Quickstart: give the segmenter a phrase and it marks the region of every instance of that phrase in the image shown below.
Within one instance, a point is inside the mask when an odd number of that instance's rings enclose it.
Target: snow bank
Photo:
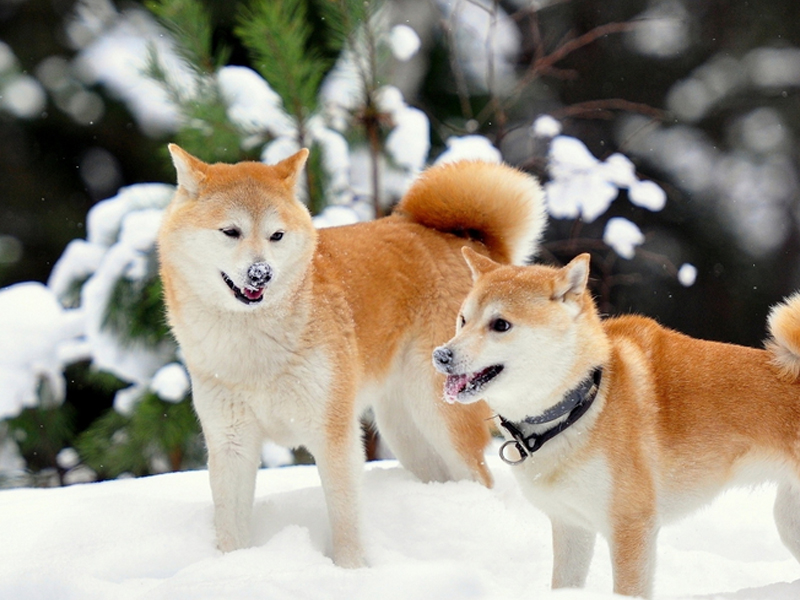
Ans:
[[[59,402],[63,399],[65,384],[62,373],[65,364],[83,357],[86,349],[75,339],[83,329],[84,314],[77,310],[64,310],[51,290],[38,282],[29,282],[8,287],[0,290],[0,391],[0,420],[17,415],[24,408],[39,405],[38,387],[42,380],[48,381],[50,401]]]
[[[276,598],[343,599],[493,599],[526,598],[566,600],[610,599],[611,577],[607,547],[600,542],[585,590],[549,591],[551,553],[549,520],[523,499],[508,467],[492,456],[488,459],[497,481],[492,491],[473,483],[422,484],[392,461],[372,463],[365,475],[364,530],[371,568],[350,571],[335,567],[328,557],[328,525],[316,468],[308,466],[261,470],[257,478],[254,547],[223,556],[214,549],[211,500],[206,472],[200,471],[55,489],[23,489],[0,492],[0,525],[5,543],[0,546],[0,597],[27,600],[42,598],[78,598],[84,600]],[[729,492],[709,509],[661,533],[656,598],[716,598],[773,600],[798,597],[800,568],[780,543],[771,521],[772,487],[758,490]]]

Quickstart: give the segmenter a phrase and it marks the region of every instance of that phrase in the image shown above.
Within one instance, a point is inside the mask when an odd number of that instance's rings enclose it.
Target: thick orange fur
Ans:
[[[449,232],[461,237],[477,237],[490,252],[491,258],[502,263],[524,264],[530,257],[530,231],[541,230],[542,211],[531,211],[530,204],[526,199],[538,194],[538,183],[532,179],[522,180],[515,169],[482,162],[469,162],[446,165],[425,172],[403,198],[395,213],[434,230]],[[491,199],[490,202],[475,203],[475,199]],[[470,205],[472,210],[463,210]]]
[[[800,378],[800,292],[795,294],[772,309],[768,317],[768,322],[771,336],[767,343],[767,347],[774,355],[773,361],[779,368],[786,379],[790,381]]]
[[[708,502],[727,485],[773,479],[781,483],[775,514],[783,542],[800,561],[800,386],[795,365],[800,362],[800,302],[796,297],[773,310],[770,321],[773,351],[695,339],[663,327],[649,318],[630,316],[601,320],[585,284],[589,260],[584,256],[564,268],[502,266],[465,251],[477,281],[462,308],[465,324],[447,347],[468,371],[484,368],[486,361],[506,364],[506,369],[483,390],[483,397],[501,416],[519,421],[557,403],[566,391],[575,387],[598,365],[604,368],[599,395],[587,414],[513,470],[529,498],[552,517],[555,555],[553,586],[583,586],[589,566],[595,532],[606,536],[611,547],[616,593],[649,597],[652,588],[658,527]],[[486,329],[486,319],[500,316],[513,326],[501,336]],[[515,361],[530,365],[523,381],[513,382]]]
[[[274,166],[252,163],[207,165],[171,145],[180,185],[163,223],[158,242],[169,321],[183,351],[192,380],[195,406],[206,437],[219,547],[227,551],[247,544],[258,445],[265,436],[285,445],[306,445],[316,458],[328,502],[334,560],[345,567],[364,564],[358,522],[360,446],[358,417],[371,406],[379,429],[400,462],[425,481],[470,478],[491,486],[491,476],[482,458],[488,439],[486,405],[455,407],[441,401],[442,378],[433,370],[429,356],[435,345],[447,337],[472,279],[459,253],[464,244],[499,261],[522,260],[534,251],[545,220],[539,186],[533,178],[503,165],[462,163],[432,168],[414,183],[394,215],[372,222],[315,231],[306,208],[294,196],[295,182],[308,155],[305,150]],[[248,285],[250,268],[256,265],[270,277],[264,288]]]

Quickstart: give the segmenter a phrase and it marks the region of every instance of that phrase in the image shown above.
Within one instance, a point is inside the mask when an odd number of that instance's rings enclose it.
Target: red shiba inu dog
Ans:
[[[800,293],[772,310],[769,320],[770,341],[766,350],[694,339],[663,327],[647,317],[629,316],[601,320],[587,286],[589,255],[580,255],[564,268],[501,265],[466,248],[463,252],[474,276],[474,286],[462,306],[454,339],[434,351],[434,365],[447,376],[444,393],[448,401],[469,404],[482,397],[499,416],[500,428],[508,440],[501,450],[528,498],[552,518],[554,560],[553,587],[581,587],[585,582],[597,532],[610,541],[615,592],[635,596],[651,596],[654,576],[656,538],[660,526],[711,501],[724,486],[773,479],[780,483],[774,514],[782,540],[799,561],[800,557]]]
[[[207,164],[170,145],[179,185],[161,226],[158,247],[169,321],[191,376],[194,403],[207,444],[218,548],[226,552],[248,545],[255,482],[262,442],[266,437],[286,446],[306,445],[316,459],[326,499],[332,532],[332,555],[338,565],[354,568],[365,563],[358,516],[363,452],[358,417],[371,406],[381,434],[402,464],[423,480],[473,479],[490,486],[492,480],[482,458],[488,438],[485,405],[454,407],[441,402],[442,377],[430,366],[430,352],[445,337],[472,280],[459,252],[464,244],[501,262],[523,263],[534,250],[545,222],[541,189],[536,179],[505,165],[465,162],[431,168],[414,183],[392,216],[372,222],[316,231],[307,208],[295,196],[295,184],[309,154],[305,149],[273,167],[259,163]]]

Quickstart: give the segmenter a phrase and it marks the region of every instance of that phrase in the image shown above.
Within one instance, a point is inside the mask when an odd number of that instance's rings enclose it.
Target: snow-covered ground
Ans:
[[[549,591],[551,558],[549,521],[522,498],[509,468],[492,456],[488,457],[497,482],[493,491],[472,483],[422,484],[391,460],[371,464],[365,474],[365,535],[371,568],[349,571],[335,567],[327,556],[328,538],[324,502],[315,467],[301,466],[261,470],[257,481],[254,547],[223,555],[214,548],[211,501],[206,471],[197,471],[53,489],[23,489],[0,491],[0,598],[19,600],[230,599],[495,599],[580,600],[610,598],[611,578],[607,546],[599,542],[586,590]],[[794,600],[800,596],[800,567],[778,540],[771,518],[774,490],[769,486],[752,490],[732,490],[711,506],[678,524],[664,529],[660,538],[656,588],[656,598],[723,598],[733,600]]]

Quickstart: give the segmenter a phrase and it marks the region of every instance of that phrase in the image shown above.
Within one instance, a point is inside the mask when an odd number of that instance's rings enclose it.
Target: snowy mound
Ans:
[[[0,599],[74,598],[83,600],[268,598],[273,599],[491,599],[526,598],[568,600],[611,598],[611,577],[607,546],[599,542],[586,590],[549,591],[551,560],[549,521],[522,498],[508,467],[490,456],[490,464],[497,481],[493,491],[472,483],[422,484],[392,461],[371,464],[365,475],[364,529],[371,568],[349,571],[335,567],[327,555],[329,541],[322,493],[315,467],[290,467],[259,471],[256,494],[254,547],[224,555],[214,549],[211,501],[206,471],[199,471],[54,489],[21,489],[0,492]],[[712,598],[776,600],[800,597],[800,568],[779,541],[771,521],[772,487],[751,491],[731,491],[709,508],[678,525],[664,529],[660,539],[656,586],[656,598]]]

